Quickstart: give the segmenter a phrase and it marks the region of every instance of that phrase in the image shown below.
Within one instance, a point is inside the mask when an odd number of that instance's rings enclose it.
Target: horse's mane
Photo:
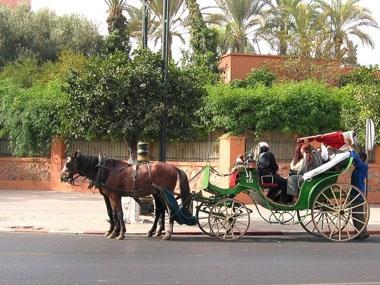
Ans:
[[[106,166],[109,167],[113,168],[122,167],[129,165],[128,163],[121,160],[119,160],[111,158],[106,158],[105,161],[104,160]]]
[[[78,163],[78,167],[86,174],[94,174],[94,170],[95,171],[99,161],[98,159],[99,158],[95,156],[83,155],[81,154],[77,159]]]

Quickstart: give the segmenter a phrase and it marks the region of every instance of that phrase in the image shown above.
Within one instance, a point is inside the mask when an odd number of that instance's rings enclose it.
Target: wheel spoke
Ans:
[[[316,201],[316,204],[323,206],[323,208],[327,208],[333,211],[335,211],[335,209],[326,205],[321,203],[321,202]]]

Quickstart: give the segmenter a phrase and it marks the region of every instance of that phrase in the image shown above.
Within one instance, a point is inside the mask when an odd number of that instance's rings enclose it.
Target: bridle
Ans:
[[[76,180],[81,176],[83,176],[80,172],[75,175],[72,171],[68,169],[68,175],[65,177],[61,178],[62,183],[63,182],[66,182],[74,186],[79,186],[83,184],[87,179],[86,177],[81,184],[75,184],[75,180]],[[75,158],[71,158],[71,161],[70,161],[73,165],[72,169],[77,169],[78,162],[77,161]]]

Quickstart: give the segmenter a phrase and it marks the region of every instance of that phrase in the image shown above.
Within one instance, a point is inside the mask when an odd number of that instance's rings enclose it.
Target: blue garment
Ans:
[[[353,158],[353,163],[355,167],[354,171],[352,173],[351,180],[351,184],[359,188],[362,192],[363,193],[365,193],[365,179],[367,178],[368,174],[368,165],[360,159],[359,155],[354,151],[351,151],[351,155]]]

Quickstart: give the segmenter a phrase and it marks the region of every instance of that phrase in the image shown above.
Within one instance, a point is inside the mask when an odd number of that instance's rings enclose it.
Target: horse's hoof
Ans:
[[[123,235],[120,235],[115,239],[120,240],[124,240],[125,236],[126,235],[121,234]]]
[[[154,235],[155,238],[160,238],[162,234],[162,233],[160,230],[158,233],[157,231]]]
[[[154,233],[154,232],[149,231],[146,235],[148,237],[153,237]]]
[[[117,235],[118,237],[118,233],[114,232],[111,233],[111,234],[107,236],[107,238],[112,239],[114,239]]]
[[[109,237],[107,236],[111,235],[112,232],[111,231],[107,231],[104,235],[105,237]]]
[[[162,238],[162,240],[170,240],[171,239],[171,235],[169,234],[165,234]]]

